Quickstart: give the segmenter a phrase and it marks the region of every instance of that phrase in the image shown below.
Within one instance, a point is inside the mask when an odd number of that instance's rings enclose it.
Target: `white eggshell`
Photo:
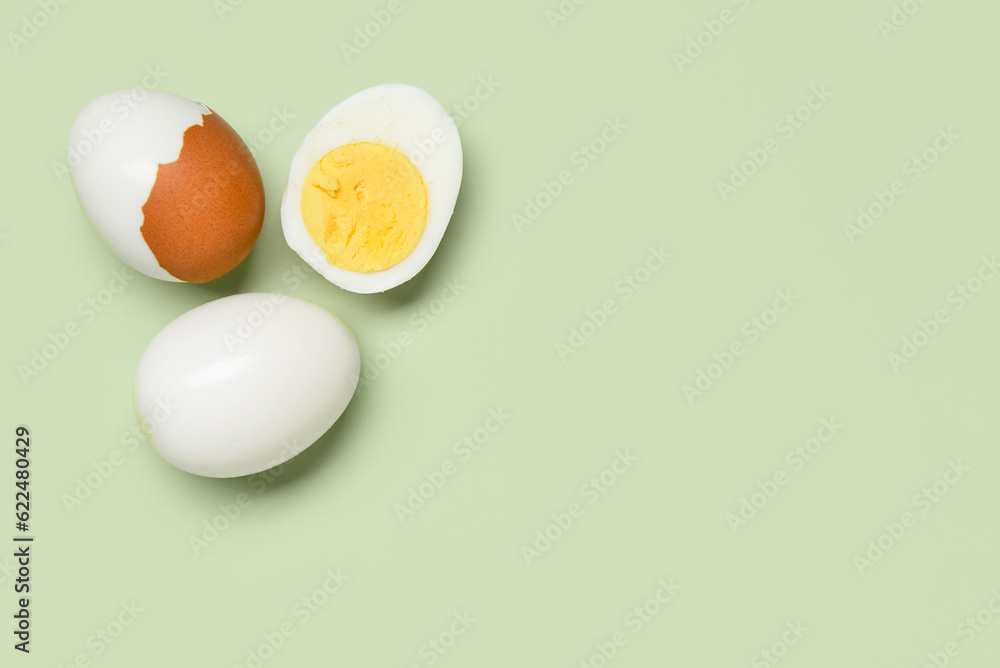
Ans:
[[[194,308],[171,322],[153,339],[141,357],[135,377],[135,406],[141,421],[151,433],[157,451],[168,462],[185,471],[208,477],[232,477],[252,474],[280,464],[312,444],[332,426],[352,399],[360,373],[360,356],[357,341],[341,321],[319,305],[281,294],[250,293],[225,297]]]
[[[356,293],[373,293],[387,290],[409,280],[426,265],[438,247],[453,213],[462,178],[463,156],[460,137],[455,122],[440,103],[426,91],[408,84],[382,84],[362,91],[343,101],[326,114],[308,134],[293,157],[281,208],[282,227],[286,241],[307,263],[332,283]],[[352,271],[333,265],[309,233],[301,216],[301,193],[311,167],[327,153],[342,145],[359,142],[373,142],[393,147],[406,155],[419,171],[427,188],[428,212],[425,231],[413,252],[397,264],[382,271],[366,273]]]
[[[71,129],[68,147],[71,176],[84,212],[120,259],[139,272],[160,280],[181,282],[161,267],[143,238],[140,229],[143,222],[142,207],[149,197],[160,165],[176,161],[182,148],[184,131],[190,126],[203,124],[203,115],[212,113],[205,105],[166,92],[135,89],[109,93],[94,100],[79,113]]]

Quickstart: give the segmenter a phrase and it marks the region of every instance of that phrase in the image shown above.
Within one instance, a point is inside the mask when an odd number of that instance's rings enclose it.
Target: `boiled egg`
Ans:
[[[409,84],[386,84],[368,88],[348,98],[329,111],[306,136],[293,158],[281,206],[282,227],[287,243],[313,268],[331,282],[355,293],[370,293],[388,290],[412,278],[426,265],[438,247],[454,210],[462,177],[463,159],[461,143],[455,122],[432,94]]]
[[[357,341],[347,327],[329,311],[311,302],[282,294],[250,293],[225,297],[196,307],[167,324],[151,341],[138,362],[134,385],[134,403],[140,422],[163,459],[186,472],[209,477],[232,477],[253,474],[283,463],[314,443],[337,421],[351,400],[359,379],[360,357]]]
[[[264,213],[264,189],[256,162],[240,136],[217,114],[203,104],[167,92],[138,89],[109,93],[98,98],[81,110],[71,129],[68,150],[72,180],[84,212],[121,260],[144,275],[167,281],[201,283],[220,277],[238,265],[251,251],[261,229]]]

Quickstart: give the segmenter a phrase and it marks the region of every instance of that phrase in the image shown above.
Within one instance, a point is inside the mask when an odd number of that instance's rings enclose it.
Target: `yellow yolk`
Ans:
[[[308,232],[323,250],[331,263],[347,270],[366,273],[381,271],[399,263],[415,249],[425,228],[427,216],[427,190],[420,173],[410,160],[398,150],[382,144],[363,142],[344,145],[331,151],[313,165],[306,179],[301,198],[301,213]]]

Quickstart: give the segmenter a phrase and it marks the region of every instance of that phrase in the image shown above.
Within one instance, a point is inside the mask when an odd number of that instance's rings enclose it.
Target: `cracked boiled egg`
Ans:
[[[72,126],[68,147],[71,176],[84,212],[121,260],[144,275],[167,281],[201,283],[220,277],[238,265],[251,251],[261,229],[264,212],[264,190],[257,164],[240,136],[218,115],[205,105],[166,92],[139,89],[109,93],[96,99],[81,111]]]
[[[294,156],[281,207],[282,226],[286,242],[312,267],[331,282],[355,293],[370,293],[388,290],[412,278],[427,264],[440,242],[453,213],[462,177],[462,147],[455,122],[435,98],[420,88],[403,84],[385,84],[363,90],[337,105],[309,132]]]

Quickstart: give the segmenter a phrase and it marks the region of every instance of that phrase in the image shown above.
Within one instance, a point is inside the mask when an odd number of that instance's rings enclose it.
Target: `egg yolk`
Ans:
[[[302,218],[310,235],[323,250],[331,263],[347,270],[366,273],[381,271],[398,264],[415,249],[425,229],[427,216],[427,189],[420,173],[410,160],[397,149],[377,143],[361,142],[344,145],[332,150],[315,163],[308,173],[301,197]]]

